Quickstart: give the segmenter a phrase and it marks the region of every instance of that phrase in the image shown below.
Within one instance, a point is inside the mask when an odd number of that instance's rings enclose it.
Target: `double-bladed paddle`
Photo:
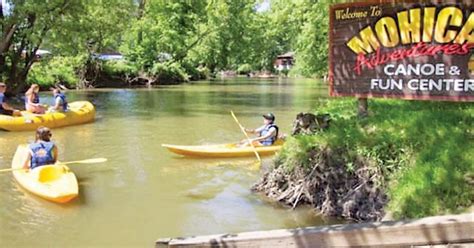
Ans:
[[[248,135],[245,130],[245,129],[240,123],[235,115],[231,109],[231,114],[234,119],[239,126],[242,132],[243,132],[247,139],[251,147],[252,147],[255,154],[257,158],[259,165],[261,164],[261,159],[253,143]]]
[[[56,163],[59,165],[78,164],[89,164],[106,162],[108,160],[105,158],[91,158],[93,159],[88,159],[75,161],[61,162]],[[4,169],[0,170],[0,174],[2,172],[7,172],[21,170],[28,170],[24,168],[10,168],[8,169]]]

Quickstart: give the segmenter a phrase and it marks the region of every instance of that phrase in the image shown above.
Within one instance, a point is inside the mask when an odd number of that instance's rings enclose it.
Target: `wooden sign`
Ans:
[[[339,4],[332,5],[330,9],[330,96],[380,97],[411,99],[462,101],[474,101],[474,7],[472,0],[456,1],[375,1]]]

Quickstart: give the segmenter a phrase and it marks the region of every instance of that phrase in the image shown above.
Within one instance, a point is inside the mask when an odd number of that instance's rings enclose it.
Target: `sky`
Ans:
[[[257,4],[256,9],[259,12],[263,12],[269,10],[270,6],[270,0],[264,0],[259,4]],[[8,13],[10,8],[10,4],[7,3],[7,0],[1,0],[3,9],[3,13]]]
[[[10,4],[5,1],[7,0],[1,0],[3,13],[5,14],[9,13],[10,5]]]
[[[263,12],[269,10],[270,6],[270,0],[266,0],[262,1],[262,3],[258,4],[257,3],[256,10],[259,12]]]

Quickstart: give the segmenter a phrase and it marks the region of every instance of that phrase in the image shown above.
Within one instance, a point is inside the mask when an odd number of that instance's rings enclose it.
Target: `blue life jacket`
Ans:
[[[0,93],[0,110],[5,110],[3,109],[4,97],[5,99],[4,93]]]
[[[30,144],[30,147],[29,147],[32,152],[32,156],[30,166],[31,170],[37,167],[45,165],[54,164],[55,162],[53,155],[54,143],[52,142],[47,142],[41,141],[37,143]]]
[[[34,97],[32,103],[38,104],[40,102],[39,99],[39,95],[36,93],[32,93]],[[28,104],[28,96],[25,96],[25,104]]]
[[[276,131],[275,135],[264,140],[260,141],[261,144],[265,146],[269,146],[274,144],[274,143],[278,137],[278,126],[277,126],[274,124],[270,124],[266,126],[265,127],[260,133],[260,136],[265,136],[266,134],[270,132],[270,130],[272,127],[276,129]]]
[[[59,98],[62,100],[62,105],[63,111],[66,111],[68,109],[68,105],[65,95],[61,93],[55,95],[55,101],[58,97]]]

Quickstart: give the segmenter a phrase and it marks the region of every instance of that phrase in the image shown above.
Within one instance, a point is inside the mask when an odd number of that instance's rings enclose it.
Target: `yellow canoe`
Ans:
[[[0,115],[0,130],[11,131],[31,131],[36,129],[41,126],[45,126],[51,128],[55,128],[86,123],[94,121],[95,117],[95,109],[91,102],[85,101],[78,101],[69,103],[69,110],[66,112],[47,113],[42,115],[33,114],[29,112],[23,111],[21,117],[15,117],[4,115]]]
[[[78,196],[78,183],[76,177],[73,172],[71,172],[67,166],[58,164],[54,165],[47,165],[36,168],[32,170],[21,170],[25,161],[27,155],[29,151],[27,145],[19,145],[12,161],[12,169],[17,169],[12,172],[14,177],[21,187],[34,194],[42,198],[59,203],[66,203]]]
[[[186,156],[203,157],[225,158],[236,157],[242,157],[255,156],[253,148],[249,146],[247,147],[240,147],[236,144],[226,144],[212,145],[190,146],[171,145],[167,144],[162,144],[162,146],[166,148],[170,151],[177,154]],[[270,146],[259,146],[255,148],[260,156],[264,156],[273,155],[280,150],[283,144],[283,140],[278,140],[274,145]]]

